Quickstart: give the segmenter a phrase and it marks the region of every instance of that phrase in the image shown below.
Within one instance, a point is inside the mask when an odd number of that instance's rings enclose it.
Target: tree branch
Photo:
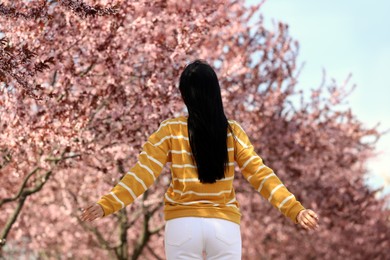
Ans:
[[[99,243],[98,246],[102,247],[103,249],[110,250],[115,250],[115,246],[111,246],[109,242],[106,240],[105,240],[103,236],[97,228],[89,225],[80,219],[79,216],[76,216],[76,218],[79,224],[86,230],[92,232],[95,236]]]
[[[117,257],[117,259],[124,260],[128,259],[128,254],[127,235],[128,226],[127,224],[128,220],[126,207],[125,209],[124,207],[119,213],[120,218],[119,232],[119,236],[120,244],[116,247],[115,248],[115,253]]]
[[[159,257],[153,250],[149,245],[148,243],[146,246],[146,247],[149,251],[155,258],[155,259],[159,260],[163,260],[163,258]]]
[[[150,230],[149,222],[152,217],[157,211],[157,209],[161,206],[155,207],[152,211],[148,210],[148,206],[147,206],[143,203],[142,202],[142,207],[143,211],[144,221],[141,235],[133,251],[133,254],[131,259],[134,260],[138,259],[142,252],[144,248],[148,243],[150,239],[150,237],[158,233],[165,225],[162,225],[157,228],[153,230]],[[147,200],[148,195],[148,191],[146,191],[143,195],[143,201]]]
[[[17,200],[21,196],[24,189],[27,184],[27,182],[31,176],[35,174],[40,169],[39,167],[35,167],[24,179],[21,185],[19,190],[15,196],[10,198],[5,198],[0,200],[0,208],[3,204]]]
[[[159,231],[160,231],[165,227],[165,223],[163,223],[163,224],[156,228],[150,231],[150,234],[153,235],[159,233]]]
[[[2,247],[6,244],[6,240],[7,236],[16,220],[22,209],[25,201],[26,199],[26,197],[21,197],[20,200],[19,200],[16,208],[12,214],[9,218],[6,224],[0,235],[0,254]]]
[[[60,162],[66,159],[73,158],[81,155],[75,154],[69,156],[65,156],[65,152],[69,152],[69,148],[66,148],[62,153],[60,157],[56,158],[48,158],[44,160],[53,162],[52,168],[45,173],[40,179],[40,181],[35,184],[35,186],[27,189],[26,186],[28,179],[41,168],[38,166],[33,169],[26,177],[22,183],[21,187],[18,192],[17,195],[12,198],[5,199],[8,202],[18,200],[17,206],[9,218],[4,228],[1,233],[0,238],[0,250],[6,243],[6,239],[13,225],[16,221],[21,211],[28,196],[35,193],[39,192],[42,188],[47,182],[51,175],[54,169],[58,164]],[[0,206],[5,203],[3,200]]]

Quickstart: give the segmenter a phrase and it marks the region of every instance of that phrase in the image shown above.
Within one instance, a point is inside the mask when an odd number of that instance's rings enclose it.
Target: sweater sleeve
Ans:
[[[305,209],[302,205],[280,180],[273,170],[264,164],[262,159],[254,150],[254,148],[242,127],[235,121],[233,121],[234,134],[236,138],[235,147],[235,159],[245,179],[266,199],[284,215],[290,219],[296,224],[298,223],[297,216],[300,211]]]
[[[150,135],[148,139],[144,144],[141,152],[138,157],[138,161],[121,179],[112,189],[109,193],[100,198],[97,203],[103,208],[104,216],[107,216],[119,210],[132,203],[135,199],[146,191],[155,181],[160,174],[166,162],[170,160],[170,134],[168,126],[165,119],[165,121],[161,123],[157,131]]]

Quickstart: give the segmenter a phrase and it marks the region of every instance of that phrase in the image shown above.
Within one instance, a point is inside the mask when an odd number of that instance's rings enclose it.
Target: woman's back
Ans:
[[[235,147],[232,133],[227,133],[227,145],[229,160],[228,169],[225,173],[225,178],[218,180],[214,183],[202,183],[199,181],[196,164],[193,159],[189,142],[187,123],[187,117],[182,116],[164,121],[161,125],[168,128],[170,135],[170,144],[171,148],[168,162],[172,162],[170,166],[172,175],[172,180],[165,195],[165,215],[167,220],[188,214],[186,211],[196,212],[196,215],[202,217],[211,216],[227,219],[239,223],[240,217],[238,201],[237,203],[233,186],[234,173]],[[234,127],[233,121],[228,122]]]

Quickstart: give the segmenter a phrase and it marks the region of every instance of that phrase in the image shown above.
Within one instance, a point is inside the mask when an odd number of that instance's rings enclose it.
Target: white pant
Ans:
[[[207,260],[241,260],[241,248],[242,244],[241,239],[240,226],[236,223],[227,220],[216,218],[188,217],[182,217],[169,220],[166,222],[165,231],[165,251],[167,260],[172,260],[183,259],[187,260],[192,259],[204,259],[204,255]]]

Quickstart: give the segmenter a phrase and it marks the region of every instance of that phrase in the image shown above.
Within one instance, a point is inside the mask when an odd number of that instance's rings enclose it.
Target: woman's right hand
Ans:
[[[313,211],[310,209],[306,209],[301,211],[300,211],[297,217],[297,220],[300,225],[304,228],[308,230],[313,230],[318,228],[319,227],[318,222],[319,219],[317,214]]]
[[[104,213],[103,209],[102,208],[99,204],[96,203],[91,205],[82,211],[81,220],[84,221],[92,221],[99,217],[103,217]]]

